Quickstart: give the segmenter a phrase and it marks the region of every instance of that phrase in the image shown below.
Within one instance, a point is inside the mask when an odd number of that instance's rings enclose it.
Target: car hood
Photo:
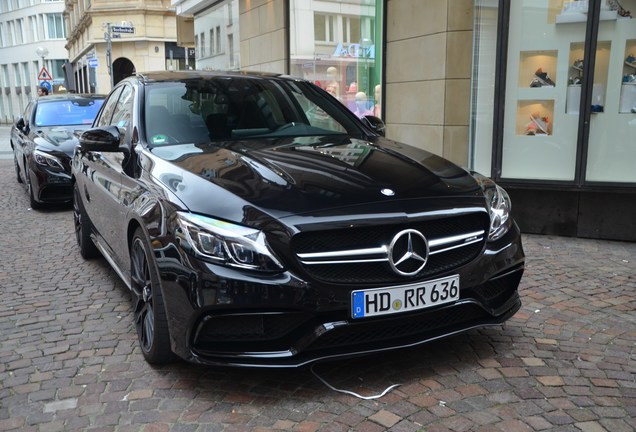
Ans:
[[[34,132],[34,142],[39,149],[47,151],[58,152],[63,152],[72,157],[75,148],[79,141],[78,140],[80,134],[89,127],[87,126],[78,125],[75,126],[38,127]]]
[[[422,210],[422,200],[427,200],[430,210],[448,208],[451,198],[456,205],[459,197],[466,197],[466,206],[485,206],[482,190],[472,176],[465,170],[429,152],[383,138],[375,138],[371,141],[338,136],[334,137],[307,137],[272,140],[257,140],[207,144],[162,146],[151,149],[151,153],[159,158],[153,169],[153,175],[175,194],[190,211],[238,221],[254,220],[254,212],[261,212],[278,219],[293,215],[319,215],[351,214],[353,206],[356,213],[377,213],[379,207],[386,212],[408,212],[410,208]]]

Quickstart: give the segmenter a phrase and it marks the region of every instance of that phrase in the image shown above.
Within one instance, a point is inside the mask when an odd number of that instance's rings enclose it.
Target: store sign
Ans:
[[[134,27],[124,26],[111,26],[110,28],[112,33],[123,33],[132,34],[136,31]]]
[[[341,57],[362,58],[375,59],[375,45],[363,46],[360,44],[351,44],[347,46],[341,43],[339,43],[331,56],[336,57]]]

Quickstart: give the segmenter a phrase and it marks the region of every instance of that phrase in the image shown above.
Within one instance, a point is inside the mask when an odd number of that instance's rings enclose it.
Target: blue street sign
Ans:
[[[51,83],[48,81],[40,81],[39,86],[41,87],[45,87],[49,92],[50,93],[52,89]]]
[[[97,68],[99,63],[97,58],[90,58],[88,61],[88,66],[91,68]]]

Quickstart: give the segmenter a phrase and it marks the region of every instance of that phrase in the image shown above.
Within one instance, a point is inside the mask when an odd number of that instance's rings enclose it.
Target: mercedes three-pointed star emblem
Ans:
[[[392,240],[389,249],[389,263],[394,272],[402,276],[413,276],[423,269],[428,259],[429,251],[428,241],[419,231],[412,229],[406,229],[396,234]]]

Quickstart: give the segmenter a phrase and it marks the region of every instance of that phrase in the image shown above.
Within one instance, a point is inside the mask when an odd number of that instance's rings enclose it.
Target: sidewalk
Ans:
[[[12,150],[10,144],[10,140],[11,126],[2,124],[4,125],[0,125],[0,159],[12,159],[13,157]]]

